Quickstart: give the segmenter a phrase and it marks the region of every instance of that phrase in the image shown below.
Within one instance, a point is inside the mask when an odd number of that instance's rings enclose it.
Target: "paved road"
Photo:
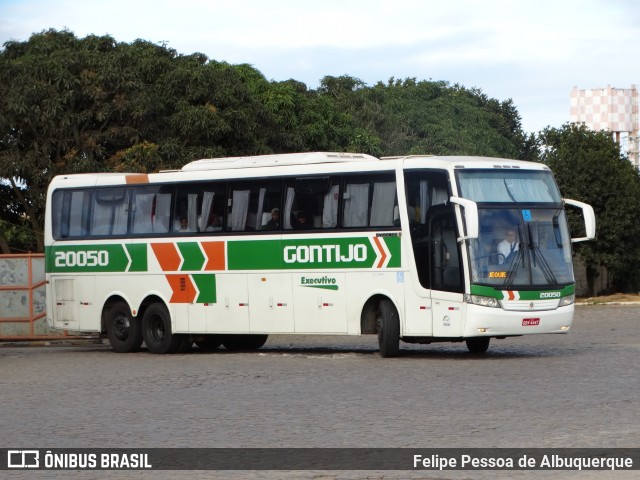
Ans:
[[[457,447],[640,447],[640,374],[640,306],[580,306],[570,335],[532,336],[493,341],[488,352],[480,357],[468,354],[464,344],[405,345],[400,358],[383,359],[378,356],[376,337],[315,337],[273,336],[260,351],[251,353],[201,352],[163,356],[144,353],[114,354],[107,345],[93,344],[54,346],[0,346],[0,447],[100,447],[403,447],[426,448]],[[496,472],[405,472],[163,472],[143,473],[49,472],[9,473],[10,478],[394,478],[636,478],[639,472],[619,472],[607,475],[600,472],[512,472],[502,477]]]

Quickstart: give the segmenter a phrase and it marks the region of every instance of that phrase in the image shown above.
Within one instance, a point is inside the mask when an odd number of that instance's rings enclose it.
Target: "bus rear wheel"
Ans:
[[[262,347],[266,342],[269,336],[265,334],[241,334],[235,335],[231,335],[225,335],[222,340],[222,343],[226,349],[231,351],[252,350],[256,350]]]
[[[481,354],[486,352],[489,346],[490,342],[490,337],[474,337],[466,339],[466,344],[468,349],[470,353],[477,354]]]
[[[130,308],[126,302],[122,301],[118,301],[111,306],[106,314],[105,325],[108,338],[113,350],[120,353],[126,353],[138,351],[142,343],[143,339],[140,321],[132,317]]]
[[[383,358],[396,357],[399,353],[399,337],[400,333],[399,320],[399,316],[395,307],[389,300],[382,300],[379,304],[377,321],[378,337],[380,354]]]
[[[142,333],[144,341],[149,351],[153,353],[162,354],[172,353],[176,352],[184,340],[183,336],[171,333],[171,321],[169,313],[166,307],[162,304],[158,303],[154,303],[147,308],[143,316],[142,325]]]

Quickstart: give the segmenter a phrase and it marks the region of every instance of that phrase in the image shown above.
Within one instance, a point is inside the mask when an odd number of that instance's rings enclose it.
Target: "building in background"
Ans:
[[[636,85],[632,85],[630,89],[620,89],[611,87],[580,90],[575,86],[571,93],[570,121],[574,123],[583,123],[589,128],[595,131],[606,130],[612,132],[616,141],[620,143],[623,151],[627,153],[630,160],[636,168],[640,168],[639,149],[640,124],[639,109],[639,93]]]

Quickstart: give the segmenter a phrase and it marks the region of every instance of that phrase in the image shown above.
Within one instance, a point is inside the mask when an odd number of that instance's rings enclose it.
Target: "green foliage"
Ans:
[[[4,182],[0,182],[0,204],[3,205],[3,211],[0,217],[0,245],[0,252],[8,253],[11,249],[17,253],[35,252],[37,247],[34,233],[31,229],[30,224],[22,213],[22,209],[12,185]]]
[[[593,206],[597,222],[596,241],[575,244],[575,250],[589,266],[601,265],[607,268],[613,277],[613,289],[620,292],[637,291],[640,286],[640,241],[640,223],[637,218],[640,207],[640,177],[637,171],[624,155],[610,133],[605,131],[593,132],[582,125],[566,124],[558,129],[548,128],[541,133],[540,140],[544,147],[540,159],[553,170],[560,188],[564,196],[588,203]],[[574,220],[572,227],[575,236],[578,222]]]
[[[13,227],[0,228],[0,248],[6,250],[6,245],[34,245],[39,252],[43,249],[44,206],[47,186],[54,175],[80,172],[123,171],[148,172],[179,167],[197,158],[307,151],[357,151],[378,156],[417,153],[489,155],[524,158],[534,150],[521,131],[519,116],[511,101],[500,102],[474,90],[438,81],[392,80],[369,87],[353,76],[324,77],[316,91],[293,79],[283,82],[269,81],[251,65],[233,65],[208,59],[204,54],[180,55],[165,46],[141,40],[123,44],[108,36],[75,37],[71,31],[48,30],[31,36],[27,42],[7,42],[0,54],[0,177],[14,182],[8,187],[15,204],[15,216],[0,212],[0,220]],[[14,226],[30,238],[15,240],[23,234],[12,233]]]
[[[447,82],[419,81],[413,79],[397,80],[392,78],[385,84],[381,82],[368,89],[359,79],[343,76],[338,78],[324,77],[318,93],[334,98],[339,109],[352,118],[352,129],[361,140],[365,131],[370,147],[369,153],[380,151],[383,156],[414,154],[475,155],[520,158],[526,151],[525,140],[518,113],[510,100],[502,102],[489,98],[478,90],[470,90],[458,85],[450,86]],[[352,135],[350,144],[361,145]]]

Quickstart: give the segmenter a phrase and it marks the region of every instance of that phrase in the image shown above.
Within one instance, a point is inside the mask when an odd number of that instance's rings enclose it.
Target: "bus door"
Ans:
[[[463,278],[454,205],[450,204],[434,206],[430,209],[427,218],[430,242],[430,278],[433,318],[433,336],[457,337],[461,335],[462,329]]]

